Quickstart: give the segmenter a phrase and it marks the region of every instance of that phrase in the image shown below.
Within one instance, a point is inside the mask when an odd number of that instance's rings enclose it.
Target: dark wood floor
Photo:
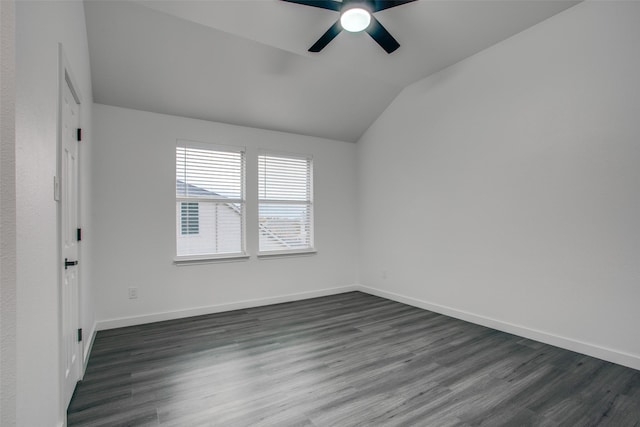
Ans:
[[[329,297],[98,332],[85,378],[78,386],[68,411],[69,426],[161,425],[174,426],[476,426],[640,426],[640,372],[628,368],[355,291]]]

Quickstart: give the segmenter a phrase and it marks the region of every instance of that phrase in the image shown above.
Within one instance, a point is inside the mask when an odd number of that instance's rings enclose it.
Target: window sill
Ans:
[[[187,256],[175,256],[173,263],[178,266],[192,265],[209,263],[228,262],[247,261],[250,257],[250,255],[243,253],[236,254],[216,255]]]
[[[301,256],[309,256],[317,254],[317,251],[314,249],[304,249],[302,250],[280,251],[260,252],[259,251],[257,255],[258,259],[267,259],[284,257]]]

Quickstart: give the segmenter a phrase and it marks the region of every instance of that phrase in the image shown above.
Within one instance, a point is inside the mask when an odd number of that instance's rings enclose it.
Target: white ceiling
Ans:
[[[387,55],[366,33],[355,34],[343,32],[318,54],[306,50],[339,18],[336,12],[275,0],[143,0],[137,1],[85,0],[94,100],[99,103],[175,115],[355,142],[405,86],[493,45],[577,3],[573,0],[422,0],[376,13],[378,19],[402,45],[396,52]]]

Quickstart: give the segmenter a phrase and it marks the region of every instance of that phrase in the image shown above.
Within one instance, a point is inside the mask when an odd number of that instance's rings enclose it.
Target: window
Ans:
[[[208,258],[244,255],[245,247],[244,231],[245,227],[245,197],[244,188],[245,160],[243,150],[179,141],[176,150],[176,234],[177,249],[177,257]]]
[[[312,179],[312,162],[310,158],[305,158],[276,155],[260,155],[258,159],[259,221],[259,252],[263,254],[278,252],[304,252],[313,250],[313,230]]]

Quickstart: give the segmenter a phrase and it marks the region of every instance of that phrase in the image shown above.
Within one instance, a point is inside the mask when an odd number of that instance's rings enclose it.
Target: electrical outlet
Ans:
[[[382,270],[381,275],[382,279],[387,279],[387,272],[386,270]]]
[[[128,295],[129,299],[137,299],[138,297],[138,288],[136,287],[129,287],[128,291]]]

